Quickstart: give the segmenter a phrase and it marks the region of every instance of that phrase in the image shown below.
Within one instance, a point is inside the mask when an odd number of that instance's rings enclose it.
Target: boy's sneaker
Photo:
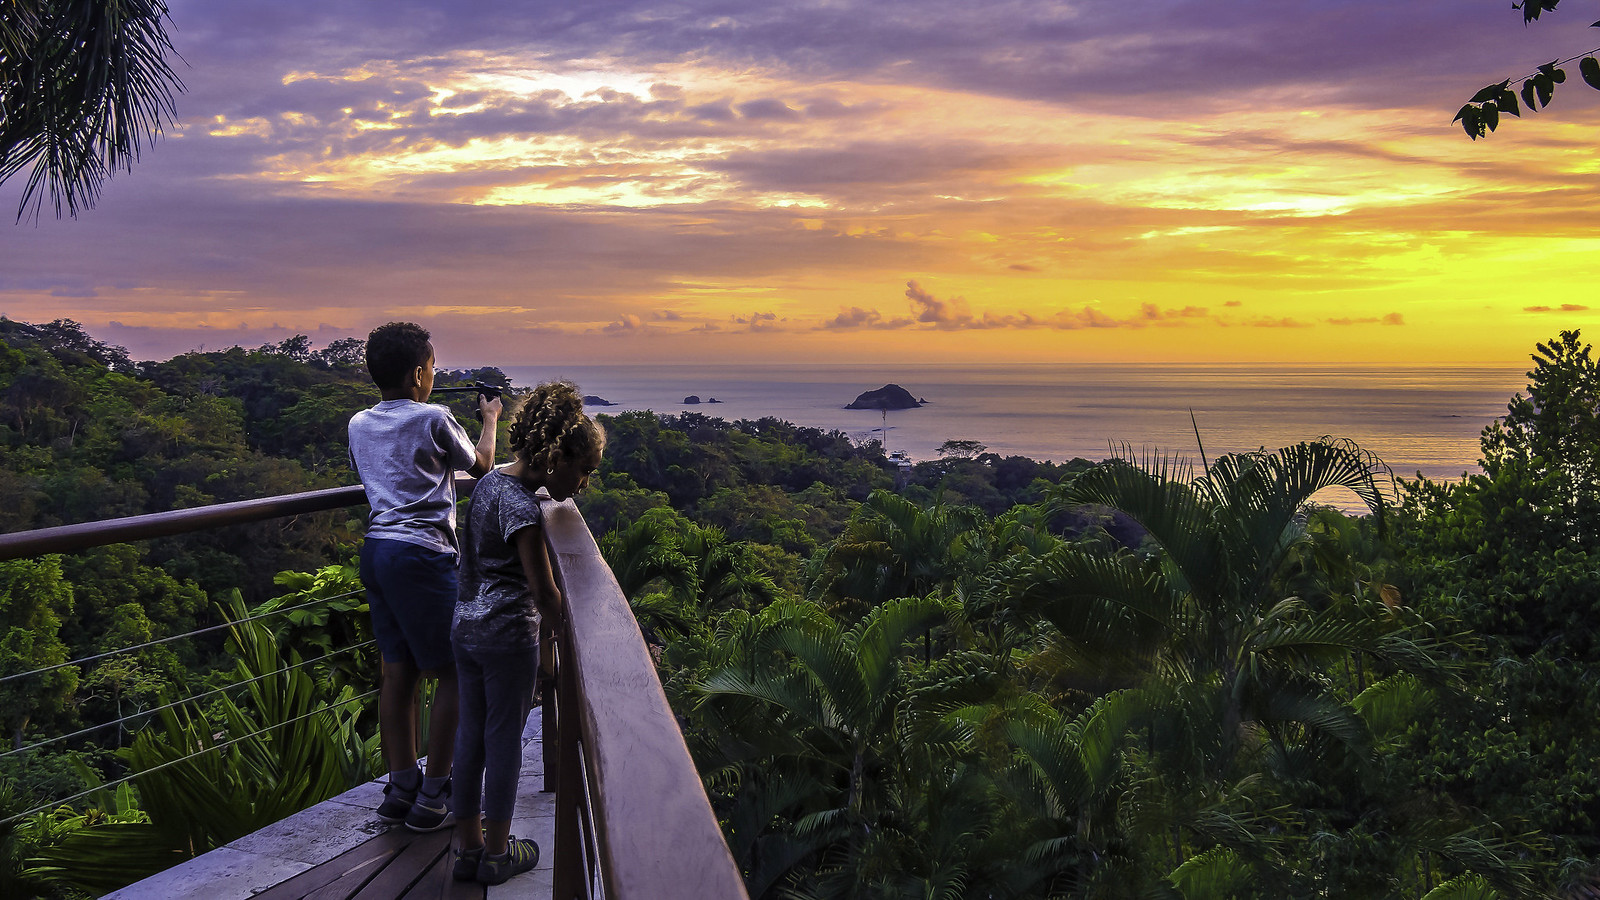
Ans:
[[[518,839],[512,836],[508,842],[508,852],[499,856],[483,855],[476,873],[476,881],[489,885],[499,885],[516,875],[532,870],[537,864],[540,854],[538,845],[531,839]]]
[[[389,824],[397,824],[406,820],[414,805],[417,795],[417,789],[407,790],[394,783],[391,776],[391,781],[384,786],[385,799],[376,811],[377,818]],[[421,773],[419,769],[417,777],[420,786]]]
[[[418,793],[404,821],[407,828],[416,832],[432,832],[453,824],[453,817],[450,810],[449,799],[451,792],[451,783],[447,780],[437,795]]]
[[[480,863],[485,853],[485,848],[481,847],[473,850],[464,851],[454,850],[454,866],[452,872],[453,880],[463,882],[475,880],[480,867]]]

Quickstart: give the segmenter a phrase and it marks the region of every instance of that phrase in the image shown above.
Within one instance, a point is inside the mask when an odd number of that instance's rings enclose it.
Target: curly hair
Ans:
[[[583,459],[603,449],[606,435],[600,424],[583,412],[582,397],[576,385],[566,381],[542,383],[523,398],[519,407],[513,415],[509,430],[511,450],[528,465],[551,470],[559,459]]]
[[[381,389],[404,388],[406,375],[417,367],[426,364],[429,354],[431,333],[421,326],[411,322],[391,322],[374,329],[366,340],[365,359],[368,371],[375,385]]]

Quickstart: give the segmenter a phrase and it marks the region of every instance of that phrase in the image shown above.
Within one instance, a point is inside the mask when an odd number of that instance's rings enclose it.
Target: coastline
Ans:
[[[660,414],[697,413],[731,421],[772,416],[799,425],[842,431],[856,441],[878,440],[918,461],[937,458],[937,447],[947,440],[976,440],[996,454],[1062,463],[1076,457],[1098,461],[1123,452],[1199,458],[1196,424],[1207,456],[1281,446],[1324,436],[1347,437],[1381,458],[1398,476],[1453,480],[1477,470],[1480,434],[1525,384],[1525,374],[1510,367],[1276,366],[1235,365],[1209,366],[1135,363],[916,367],[881,364],[857,366],[513,366],[502,369],[519,386],[563,376],[616,405],[593,410],[608,414],[647,409]],[[922,408],[890,411],[844,409],[854,396],[896,383],[930,403]],[[690,394],[720,399],[718,404],[683,404]]]

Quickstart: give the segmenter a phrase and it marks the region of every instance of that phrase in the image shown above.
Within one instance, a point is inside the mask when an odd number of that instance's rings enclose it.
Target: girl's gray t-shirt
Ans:
[[[456,553],[454,471],[471,467],[476,461],[475,447],[464,430],[445,407],[404,399],[383,401],[352,416],[348,428],[350,461],[365,489],[370,508],[366,537],[405,541],[445,553]]]
[[[542,524],[542,511],[536,494],[513,477],[496,470],[485,475],[474,487],[466,518],[452,640],[464,648],[482,651],[522,651],[537,647],[538,616],[514,540],[517,531]]]

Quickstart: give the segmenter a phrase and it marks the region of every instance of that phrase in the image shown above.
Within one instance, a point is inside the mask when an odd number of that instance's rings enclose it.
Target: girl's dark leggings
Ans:
[[[488,820],[503,821],[512,819],[522,759],[521,735],[533,705],[533,692],[539,665],[539,649],[494,652],[468,649],[458,644],[454,645],[461,708],[456,739],[453,780],[454,811],[458,818],[470,818],[482,813]]]

